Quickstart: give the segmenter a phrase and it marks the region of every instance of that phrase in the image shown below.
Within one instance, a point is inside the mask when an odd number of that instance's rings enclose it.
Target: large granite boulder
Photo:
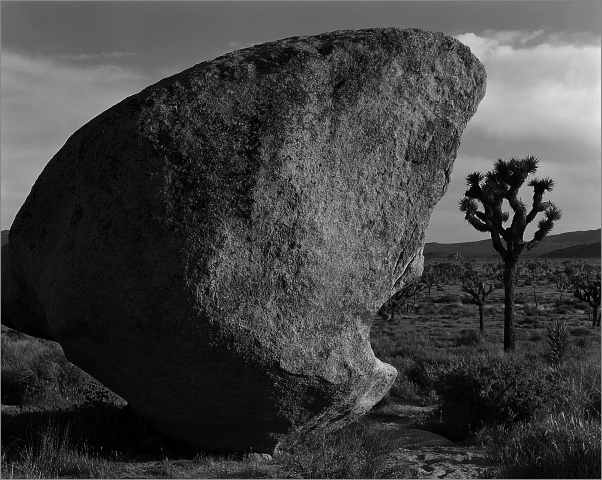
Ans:
[[[2,252],[2,320],[7,326],[61,343],[68,358],[123,397],[164,433],[213,450],[271,451],[287,433],[316,428],[337,428],[363,414],[387,392],[397,374],[394,368],[376,359],[369,344],[370,321],[380,306],[403,285],[421,272],[424,236],[431,211],[446,190],[462,132],[485,92],[485,70],[467,47],[444,34],[389,28],[338,32],[309,37],[294,37],[233,52],[165,79],[120,102],[78,130],[46,166],[16,218]]]

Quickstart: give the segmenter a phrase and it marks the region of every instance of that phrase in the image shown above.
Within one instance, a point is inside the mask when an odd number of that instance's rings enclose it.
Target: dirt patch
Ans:
[[[411,427],[431,413],[435,407],[431,405],[425,405],[419,400],[406,400],[391,397],[386,404],[370,414],[369,418],[381,429],[383,434],[393,440],[397,448],[382,458],[384,470],[390,472],[404,472],[403,476],[397,477],[393,474],[392,478],[407,478],[407,473],[411,472],[411,478],[492,478],[496,467],[486,457],[486,453],[484,447],[458,445],[450,440],[431,432]]]

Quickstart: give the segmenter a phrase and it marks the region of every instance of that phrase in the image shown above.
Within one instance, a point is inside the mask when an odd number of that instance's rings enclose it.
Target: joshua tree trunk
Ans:
[[[514,325],[515,315],[515,307],[514,303],[515,291],[515,285],[516,263],[510,259],[505,263],[504,280],[505,295],[504,304],[505,308],[504,329],[504,351],[514,351],[516,346],[516,337]]]
[[[479,306],[479,327],[481,332],[483,333],[484,331],[484,305],[482,302]]]

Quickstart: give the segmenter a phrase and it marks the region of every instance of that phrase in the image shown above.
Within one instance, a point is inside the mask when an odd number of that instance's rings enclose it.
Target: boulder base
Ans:
[[[430,213],[447,188],[462,132],[485,92],[485,70],[466,46],[443,34],[390,28],[340,32],[281,40],[230,53],[163,80],[120,102],[74,133],[41,174],[11,227],[10,242],[2,248],[2,321],[11,328],[60,342],[68,358],[128,401],[164,433],[211,450],[270,452],[288,433],[316,428],[335,429],[365,413],[387,392],[396,377],[396,369],[376,359],[368,342],[371,318],[388,297],[421,272],[424,237]]]

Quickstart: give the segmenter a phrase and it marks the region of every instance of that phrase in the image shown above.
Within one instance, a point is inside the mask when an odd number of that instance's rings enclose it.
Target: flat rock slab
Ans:
[[[420,446],[416,445],[412,448],[400,448],[383,457],[383,469],[391,474],[387,478],[488,478],[494,466],[486,457],[484,449],[478,449],[473,447],[469,449],[453,445],[439,446],[424,445]],[[403,473],[396,477],[395,472]]]

